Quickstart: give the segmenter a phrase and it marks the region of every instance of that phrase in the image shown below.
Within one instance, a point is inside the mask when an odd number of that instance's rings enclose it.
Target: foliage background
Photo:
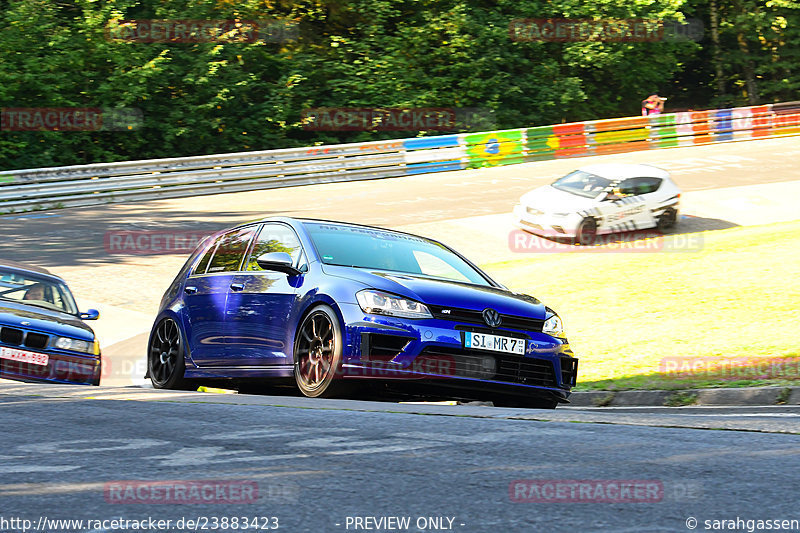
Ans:
[[[9,169],[266,149],[433,134],[441,132],[321,132],[304,130],[300,119],[303,109],[319,107],[467,107],[491,109],[498,129],[639,114],[640,101],[653,91],[669,97],[667,111],[795,100],[800,86],[800,3],[787,0],[625,0],[553,0],[183,0],[0,0],[0,107],[88,107],[141,109],[145,118],[141,127],[124,132],[0,132],[0,169]],[[668,21],[701,20],[705,31],[700,40],[652,42],[516,42],[509,37],[509,22],[515,18],[642,18]],[[123,19],[173,19],[214,20],[237,19],[250,20],[276,18],[297,25],[298,37],[282,42],[222,43],[134,43],[109,40],[106,31]]]

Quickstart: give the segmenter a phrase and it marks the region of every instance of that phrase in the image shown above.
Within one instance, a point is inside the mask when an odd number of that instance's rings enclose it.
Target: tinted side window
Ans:
[[[292,258],[295,265],[302,251],[300,243],[294,231],[290,228],[282,224],[264,224],[256,240],[248,260],[248,264],[246,270],[253,271],[260,271],[264,270],[256,263],[257,258],[261,255],[272,252],[283,252],[288,253]]]
[[[620,183],[617,187],[620,195],[624,197],[636,194],[635,191],[635,179],[626,179]]]
[[[222,237],[218,237],[207,250],[195,268],[193,274],[204,274],[216,249],[218,243],[221,238]]]
[[[662,180],[658,178],[648,177],[644,177],[636,179],[636,194],[646,194],[654,192],[659,188]]]
[[[227,233],[223,235],[212,258],[206,273],[234,271],[238,270],[249,245],[253,237],[255,231],[253,227],[247,227]]]

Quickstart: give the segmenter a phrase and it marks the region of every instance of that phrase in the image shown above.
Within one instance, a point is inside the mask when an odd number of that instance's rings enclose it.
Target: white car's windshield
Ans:
[[[599,195],[611,185],[611,180],[580,170],[576,170],[559,179],[552,184],[554,188],[580,196],[590,198],[595,198]]]

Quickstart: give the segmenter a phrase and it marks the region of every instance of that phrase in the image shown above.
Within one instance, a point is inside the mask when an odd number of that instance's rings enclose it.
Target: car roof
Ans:
[[[36,266],[23,264],[18,262],[0,258],[0,268],[4,267],[11,268],[16,270],[34,273],[51,277],[60,280],[61,278],[44,268]]]
[[[671,175],[667,171],[651,165],[643,164],[606,163],[583,166],[578,169],[614,181],[637,177],[655,177],[663,179],[669,179]]]
[[[432,238],[393,229],[349,222],[324,219],[301,217],[270,216],[243,224],[240,226],[257,223],[273,222],[296,223],[308,223],[335,224],[339,225],[363,228],[411,236],[434,242],[439,242]],[[229,232],[230,228],[229,228],[219,233]]]

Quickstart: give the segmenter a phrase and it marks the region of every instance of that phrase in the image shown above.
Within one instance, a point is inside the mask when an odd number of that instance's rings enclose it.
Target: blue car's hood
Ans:
[[[82,321],[73,315],[15,302],[0,301],[0,325],[34,330],[52,334],[90,341],[94,340],[94,334],[92,329]],[[28,322],[30,325],[22,325],[21,322]]]
[[[497,288],[424,277],[408,274],[340,266],[324,265],[323,269],[326,274],[341,277],[362,283],[367,288],[379,289],[413,299],[429,305],[477,310],[492,308],[504,314],[529,317],[543,320],[545,316],[545,306],[533,297]]]

